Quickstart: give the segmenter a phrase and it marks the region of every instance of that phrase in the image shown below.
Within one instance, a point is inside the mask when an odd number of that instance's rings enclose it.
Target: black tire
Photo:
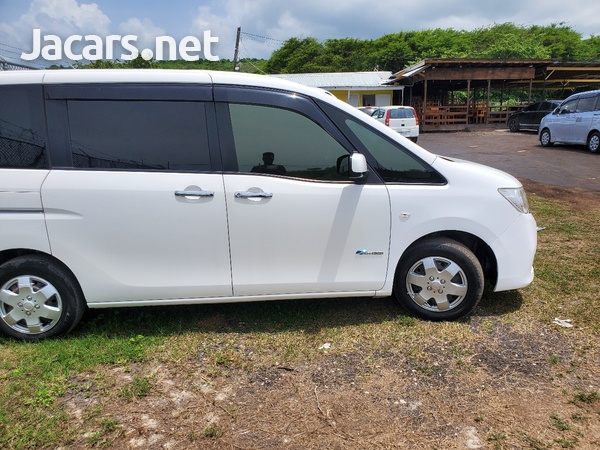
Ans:
[[[442,238],[436,238],[418,244],[409,250],[399,263],[394,285],[394,295],[404,308],[422,318],[432,320],[453,320],[461,318],[472,312],[479,302],[483,294],[484,284],[484,277],[482,268],[478,259],[468,248],[456,241]]]
[[[546,128],[545,127],[540,134],[540,144],[545,147],[549,147],[553,145],[553,143],[551,140],[551,136],[550,131]]]
[[[598,132],[593,132],[589,137],[587,143],[587,149],[593,153],[598,153],[600,150],[600,133]]]
[[[415,143],[417,142],[418,138],[419,137],[411,137],[410,140]]]
[[[511,132],[517,132],[520,130],[520,126],[517,118],[513,117],[509,119],[508,123],[508,127]]]
[[[23,340],[34,341],[64,335],[71,331],[81,319],[86,307],[82,292],[74,278],[66,269],[48,257],[39,255],[17,257],[0,266],[0,331],[11,337]]]

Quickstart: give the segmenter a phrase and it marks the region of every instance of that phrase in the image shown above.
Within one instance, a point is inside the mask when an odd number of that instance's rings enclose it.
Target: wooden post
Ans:
[[[486,111],[484,123],[485,121],[486,125],[489,121],[490,113],[490,107],[491,87],[491,79],[488,79],[487,94]]]
[[[425,78],[424,85],[424,89],[423,104],[422,108],[423,108],[421,116],[422,118],[420,122],[421,126],[421,129],[423,129],[425,124],[426,119],[427,101],[427,90],[428,84],[426,79]]]
[[[467,80],[467,96],[466,100],[467,104],[466,117],[466,125],[470,124],[469,123],[470,111],[470,99],[471,83],[471,79]]]

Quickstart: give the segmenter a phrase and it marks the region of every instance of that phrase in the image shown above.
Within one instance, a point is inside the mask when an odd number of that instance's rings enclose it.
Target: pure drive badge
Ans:
[[[357,250],[356,253],[358,255],[382,255],[385,253],[382,251],[375,251],[361,250]]]

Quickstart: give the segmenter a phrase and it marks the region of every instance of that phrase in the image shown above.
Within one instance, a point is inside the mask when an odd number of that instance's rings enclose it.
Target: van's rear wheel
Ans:
[[[467,316],[476,306],[482,297],[484,285],[484,277],[481,265],[475,255],[465,246],[453,240],[439,238],[423,242],[410,249],[403,258],[398,268],[394,286],[394,294],[399,301],[406,309],[420,317],[432,320],[452,320]]]
[[[71,274],[51,259],[47,257],[35,255],[18,257],[0,266],[0,330],[7,335],[21,340],[38,340],[68,333],[80,320],[85,309],[85,302],[78,286]]]

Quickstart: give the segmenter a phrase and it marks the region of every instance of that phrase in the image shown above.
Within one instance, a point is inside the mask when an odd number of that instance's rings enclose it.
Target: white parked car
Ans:
[[[32,340],[66,334],[78,323],[85,308],[295,299],[311,297],[395,296],[410,312],[427,319],[456,319],[470,313],[481,299],[485,278],[496,292],[524,287],[532,281],[537,228],[521,184],[509,174],[473,163],[435,156],[326,92],[270,77],[222,72],[151,70],[59,70],[0,73],[0,330],[10,337]]]
[[[419,125],[418,116],[414,108],[407,106],[385,106],[383,107],[378,107],[371,116],[388,126],[393,130],[410,139],[414,142],[417,142],[419,134]]]
[[[559,107],[542,119],[539,129],[539,139],[542,146],[550,146],[557,142],[572,144],[586,145],[589,151],[596,153],[600,151],[600,90],[595,90],[572,95],[563,101]]]

